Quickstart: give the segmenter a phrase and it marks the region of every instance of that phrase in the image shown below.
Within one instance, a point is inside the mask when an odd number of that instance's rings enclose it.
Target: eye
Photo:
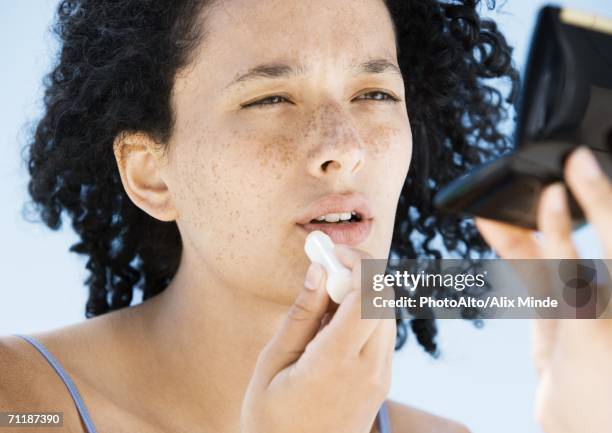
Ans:
[[[372,91],[365,93],[356,98],[357,99],[369,99],[377,101],[391,101],[395,102],[399,101],[399,99],[386,92],[380,91]],[[367,97],[369,95],[372,97]]]
[[[286,98],[279,95],[274,95],[257,100],[253,102],[241,105],[241,108],[247,108],[255,106],[259,106],[260,107],[268,105],[275,105],[282,102],[291,102]]]

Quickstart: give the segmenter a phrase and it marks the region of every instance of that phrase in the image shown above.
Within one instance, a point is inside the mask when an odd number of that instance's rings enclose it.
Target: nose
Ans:
[[[333,115],[329,110],[323,110],[326,118],[318,131],[310,131],[316,142],[308,155],[307,167],[310,174],[319,178],[323,177],[349,175],[357,173],[363,166],[365,162],[365,152],[361,138],[349,118],[339,114],[337,109]]]

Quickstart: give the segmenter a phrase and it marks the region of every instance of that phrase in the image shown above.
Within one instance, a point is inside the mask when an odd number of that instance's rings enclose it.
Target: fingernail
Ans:
[[[550,206],[551,210],[559,214],[566,212],[567,206],[567,200],[565,188],[562,183],[557,183],[548,187],[552,190],[549,191],[550,197],[549,196]]]
[[[593,153],[588,147],[584,146],[580,146],[575,152],[577,154],[576,157],[580,171],[580,175],[585,178],[591,180],[596,180],[602,176],[602,170]]]
[[[319,285],[320,280],[321,276],[321,266],[316,263],[312,262],[309,267],[306,275],[304,284],[307,289],[315,291]]]

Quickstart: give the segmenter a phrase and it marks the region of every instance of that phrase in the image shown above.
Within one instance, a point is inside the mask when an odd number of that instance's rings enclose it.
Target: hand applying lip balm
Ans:
[[[326,431],[360,433],[372,432],[372,421],[388,393],[391,381],[391,368],[397,333],[396,320],[383,320],[378,317],[362,321],[362,294],[360,281],[361,261],[372,258],[368,252],[353,248],[341,241],[334,242],[332,237],[319,230],[312,230],[306,235],[304,250],[312,262],[308,275],[280,327],[261,350],[241,407],[240,433],[282,433],[295,431],[298,424],[303,433]]]
[[[330,297],[335,303],[340,304],[343,299],[351,290],[351,271],[341,264],[334,252],[334,244],[331,238],[320,230],[316,230],[308,234],[305,244],[304,249],[310,260],[321,265],[325,268],[327,274],[326,289]]]

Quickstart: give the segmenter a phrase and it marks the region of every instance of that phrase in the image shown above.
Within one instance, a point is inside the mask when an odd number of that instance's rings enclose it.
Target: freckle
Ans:
[[[388,151],[396,137],[400,132],[400,128],[394,128],[386,126],[380,126],[375,128],[370,134],[367,141],[369,143],[371,143],[367,145],[370,150],[374,156],[378,156],[383,153]],[[404,145],[408,146],[410,143],[405,143]]]
[[[284,165],[289,165],[294,161],[295,153],[295,140],[286,136],[280,135],[266,142],[259,151],[257,156],[260,161],[260,165],[264,166],[272,164],[276,161],[280,162]]]

